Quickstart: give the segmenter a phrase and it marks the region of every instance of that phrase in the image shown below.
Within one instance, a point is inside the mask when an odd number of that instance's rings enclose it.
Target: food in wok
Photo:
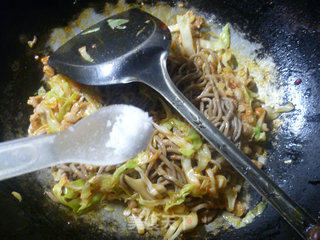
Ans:
[[[127,205],[123,213],[134,225],[140,234],[159,228],[165,239],[174,239],[182,233],[194,229],[199,225],[212,222],[216,217],[221,215],[235,227],[243,227],[265,209],[266,203],[262,201],[252,210],[248,212],[248,200],[240,194],[245,182],[214,149],[183,119],[156,94],[145,86],[94,88],[81,85],[65,76],[56,73],[48,64],[48,57],[42,58],[45,85],[39,89],[37,95],[30,97],[28,102],[35,109],[30,119],[29,135],[35,135],[60,132],[105,105],[124,102],[136,105],[148,111],[153,118],[155,131],[147,149],[125,163],[117,166],[96,166],[81,164],[63,164],[52,169],[55,184],[52,190],[47,192],[49,197],[54,201],[62,204],[73,210],[77,214],[82,214],[101,204],[119,199]],[[290,104],[276,110],[264,105],[257,92],[255,77],[251,74],[248,62],[241,60],[230,46],[230,25],[226,24],[218,35],[209,28],[206,19],[191,10],[175,16],[175,22],[168,25],[172,35],[172,43],[168,60],[168,70],[172,79],[178,87],[222,133],[235,143],[259,168],[263,166],[266,155],[263,145],[269,130],[267,119],[275,119],[281,111],[290,111],[294,107]]]

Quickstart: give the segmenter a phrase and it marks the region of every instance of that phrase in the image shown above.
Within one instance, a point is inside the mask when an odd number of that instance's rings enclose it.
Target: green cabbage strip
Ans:
[[[247,101],[251,102],[250,103],[250,106],[252,106],[252,102],[254,98],[252,91],[250,90],[246,87],[245,86],[245,91],[247,99]]]
[[[226,49],[230,47],[230,32],[229,30],[230,24],[226,24],[223,28],[220,34],[219,39],[220,43],[223,45],[224,49]]]
[[[47,116],[47,124],[49,128],[51,134],[52,133],[60,132],[60,123],[56,120],[54,115],[51,109],[49,109],[49,116]]]
[[[120,29],[122,30],[126,28],[126,26],[124,24],[128,23],[130,21],[127,19],[108,19],[107,21],[109,26],[113,29]]]
[[[78,96],[78,92],[75,91],[67,100],[61,108],[59,112],[57,117],[58,121],[62,121],[66,113],[69,112],[72,106],[74,100],[76,100],[76,99],[79,95]]]
[[[232,226],[237,229],[243,227],[252,222],[253,222],[254,218],[258,216],[262,213],[263,213],[267,206],[267,204],[266,200],[263,199],[260,203],[255,206],[255,208],[249,211],[248,212],[245,217],[241,218],[233,215],[232,213],[228,212],[224,212],[222,215],[223,218]]]
[[[75,90],[72,94],[69,84],[66,82],[62,82],[60,83],[56,81],[50,81],[49,85],[52,89],[46,93],[44,88],[39,88],[39,93],[41,93],[44,98],[43,103],[47,109],[46,123],[44,122],[42,123],[48,125],[50,133],[55,133],[60,131],[60,123],[63,119],[66,113],[70,111],[74,101],[79,97],[79,93]],[[52,109],[56,104],[57,101],[61,107],[57,115],[53,113]]]
[[[63,99],[64,93],[64,92],[59,85],[56,85],[47,93],[46,98],[46,99],[49,98],[48,100],[50,101],[50,98],[54,98],[54,100],[58,99],[65,100]]]
[[[255,126],[253,129],[253,133],[252,138],[253,136],[254,141],[258,142],[261,141],[265,141],[266,139],[266,134],[265,132],[261,132],[261,127],[259,126]]]
[[[72,181],[67,183],[66,186],[67,188],[72,190],[77,191],[81,190],[85,184],[85,181],[82,179],[77,179],[79,180]]]
[[[226,24],[222,29],[222,30],[217,41],[213,41],[202,39],[200,39],[200,45],[201,47],[211,49],[215,51],[224,50],[228,49],[230,46],[230,33],[229,29],[230,25],[228,24]]]
[[[103,194],[98,192],[94,194],[90,193],[87,197],[89,198],[84,201],[84,200],[80,198],[83,193],[84,188],[87,184],[84,180],[80,179],[66,183],[67,180],[64,178],[60,180],[60,182],[53,187],[53,192],[54,194],[61,203],[70,208],[76,213],[81,213],[86,209],[87,209],[92,206],[101,201],[103,197]]]
[[[182,132],[186,134],[186,137],[183,138],[176,135],[174,135],[173,142],[179,146],[179,150],[182,154],[188,158],[192,157],[196,151],[200,149],[202,145],[202,141],[200,136],[196,131],[196,130],[189,125],[188,124],[176,119],[177,118],[171,118],[160,125],[164,127],[171,131],[174,127],[178,129]]]
[[[190,56],[191,56],[196,53],[195,52],[192,34],[190,20],[188,16],[184,15],[183,16],[177,15],[177,25],[179,26],[180,32],[180,37],[182,44],[183,47],[182,48],[183,52]]]
[[[211,159],[211,153],[207,145],[205,144],[203,144],[201,148],[198,151],[195,158],[198,160],[198,164],[196,168],[197,171],[200,172],[204,170],[207,166]]]
[[[147,151],[140,153],[134,158],[117,168],[113,175],[103,175],[95,181],[95,176],[91,178],[87,181],[80,179],[73,181],[69,181],[65,178],[62,178],[53,188],[53,192],[56,197],[61,203],[70,208],[76,213],[80,214],[85,210],[97,204],[104,198],[104,194],[98,190],[97,192],[97,186],[92,186],[97,184],[100,190],[114,190],[115,194],[117,192],[116,185],[118,184],[121,174],[127,170],[134,168],[143,164],[149,161],[149,155]]]
[[[98,192],[92,196],[91,200],[86,203],[81,205],[82,206],[78,209],[77,213],[81,213],[84,210],[89,208],[90,207],[95,205],[100,202],[103,198],[103,194],[100,192]]]
[[[191,184],[187,184],[183,186],[183,187],[180,191],[178,195],[174,200],[167,204],[166,205],[164,210],[167,212],[171,207],[182,204],[185,200],[186,197],[191,193],[193,189],[193,185]]]
[[[148,151],[145,151],[140,153],[135,157],[128,161],[124,164],[117,168],[113,175],[107,175],[102,182],[101,190],[102,189],[110,189],[114,188],[117,183],[119,182],[120,176],[122,173],[129,169],[132,169],[138,166],[140,166],[149,161],[149,156]]]
[[[37,93],[38,95],[45,96],[46,92],[45,88],[42,86],[38,89]]]

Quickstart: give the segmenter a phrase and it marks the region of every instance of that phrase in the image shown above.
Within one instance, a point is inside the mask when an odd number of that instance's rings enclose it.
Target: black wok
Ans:
[[[272,1],[258,0],[234,1],[197,0],[189,1],[187,5],[195,7],[205,12],[214,13],[222,23],[228,22],[246,34],[249,40],[261,43],[264,47],[259,56],[272,55],[278,67],[280,85],[286,87],[285,100],[295,102],[296,110],[283,116],[284,122],[279,131],[276,144],[268,144],[269,160],[266,171],[276,183],[315,217],[319,216],[320,184],[320,112],[320,8],[317,1]],[[28,118],[32,109],[26,105],[27,98],[40,86],[41,70],[40,65],[33,58],[41,46],[32,51],[26,47],[26,41],[32,38],[34,34],[41,37],[39,45],[45,43],[45,34],[51,28],[64,25],[85,7],[93,6],[100,10],[103,4],[92,1],[23,1],[8,1],[0,10],[0,82],[0,140],[2,141],[19,137],[27,134]],[[0,182],[0,239],[132,239],[133,236],[120,236],[116,224],[108,223],[108,232],[101,231],[94,225],[85,223],[81,220],[77,221],[56,205],[47,200],[43,189],[38,182],[37,173],[32,173],[21,177]],[[300,239],[272,208],[268,207],[266,211],[251,224],[244,228],[221,233],[214,239]],[[21,193],[23,199],[20,203],[10,195],[13,190]],[[211,234],[203,233],[203,237],[214,238]],[[291,164],[284,164],[284,160],[293,160]]]

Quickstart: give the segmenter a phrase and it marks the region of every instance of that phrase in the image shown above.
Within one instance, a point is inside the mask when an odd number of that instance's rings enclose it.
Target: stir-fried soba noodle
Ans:
[[[30,98],[28,103],[34,107],[34,113],[30,119],[29,134],[34,135],[62,131],[82,118],[90,114],[102,106],[115,103],[127,103],[134,104],[148,111],[153,116],[155,129],[152,139],[147,149],[134,158],[119,166],[94,166],[82,164],[64,164],[53,168],[53,176],[56,183],[52,192],[47,192],[51,199],[68,207],[78,214],[84,213],[99,203],[120,199],[127,205],[124,215],[135,224],[137,231],[141,234],[156,228],[161,229],[165,239],[174,239],[181,233],[191,230],[200,224],[212,222],[218,215],[226,212],[241,224],[241,220],[246,214],[248,204],[240,199],[239,194],[242,188],[243,181],[226,162],[188,123],[172,110],[156,93],[144,86],[109,87],[105,89],[90,89],[54,72],[47,64],[47,58],[43,59],[46,87],[39,89],[38,95]],[[212,32],[202,31],[205,22],[203,18],[188,12],[184,15],[177,16],[177,23],[169,26],[173,39],[168,61],[168,70],[172,79],[179,88],[221,132],[252,158],[259,168],[263,164],[256,160],[265,152],[258,142],[264,141],[268,130],[265,120],[266,112],[257,99],[252,90],[256,86],[246,66],[240,65],[230,49],[229,24],[224,27],[220,35],[212,37]]]
[[[173,76],[173,80],[177,85],[190,100],[193,100],[193,103],[198,106],[201,112],[226,136],[236,143],[239,143],[239,139],[241,134],[242,126],[241,120],[238,118],[236,108],[237,102],[232,98],[225,96],[220,96],[218,92],[215,88],[216,82],[221,81],[221,77],[212,70],[213,64],[207,61],[207,60],[200,52],[189,57],[184,64],[175,61],[174,57],[170,58],[171,62],[176,66],[171,69],[171,76]],[[207,51],[209,56],[216,59],[216,54],[211,50],[200,50],[204,52]]]

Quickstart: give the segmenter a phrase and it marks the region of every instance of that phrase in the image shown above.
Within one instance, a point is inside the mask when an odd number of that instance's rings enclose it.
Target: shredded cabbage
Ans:
[[[208,144],[203,144],[201,148],[198,151],[195,157],[197,159],[198,163],[196,170],[199,172],[203,171],[207,166],[211,159],[211,153],[207,145]]]
[[[167,204],[166,203],[165,209],[166,213],[171,207],[182,204],[185,200],[186,196],[188,196],[192,191],[194,187],[192,184],[187,184],[183,186],[183,187],[180,191],[176,198],[172,201]]]
[[[151,160],[153,158],[149,158],[150,153],[148,151],[144,151],[144,152],[139,153],[136,157],[131,159],[116,169],[116,171],[112,174],[114,175],[108,175],[104,176],[104,179],[103,179],[101,188],[104,189],[111,189],[116,186],[116,185],[119,181],[120,177],[121,174],[126,171],[126,170],[135,168],[144,164]]]
[[[177,24],[172,25],[168,26],[169,29],[171,33],[179,31],[179,25]]]
[[[34,35],[32,42],[31,40],[27,42],[27,43],[30,48],[34,48],[32,47],[36,44],[37,40],[37,36]]]
[[[269,119],[273,120],[274,119],[278,118],[282,112],[283,113],[289,112],[295,109],[294,105],[291,103],[289,103],[282,106],[276,107],[278,108],[273,108],[269,106],[266,106],[265,108],[268,114]]]
[[[107,21],[109,25],[112,29],[120,29],[122,30],[126,28],[127,27],[123,25],[125,24],[130,21],[127,19],[108,19]]]
[[[183,16],[178,15],[177,18],[177,25],[179,26],[181,37],[183,49],[187,55],[191,56],[191,55],[195,54],[195,50],[194,48],[192,35],[191,30],[191,25],[190,20],[187,15],[183,15]]]
[[[217,41],[213,41],[202,39],[200,39],[200,46],[203,48],[211,49],[215,51],[224,50],[228,49],[230,46],[230,37],[229,24],[227,24],[223,27],[222,32],[221,32]]]
[[[149,208],[158,206],[162,205],[166,205],[166,204],[171,201],[170,200],[169,198],[153,200],[147,200],[140,197],[140,198],[137,199],[139,203],[145,207],[149,207]]]
[[[229,212],[224,212],[222,216],[227,222],[235,228],[237,229],[243,227],[252,222],[255,217],[259,215],[266,209],[267,203],[265,200],[263,200],[258,204],[257,204],[255,208],[249,211],[248,212],[244,218],[237,217],[232,214]]]
[[[100,29],[100,27],[98,27],[93,29],[87,30],[81,33],[81,35],[84,35],[99,31]]]
[[[252,104],[252,102],[254,98],[254,96],[251,90],[249,90],[246,86],[245,88],[245,94],[246,92],[245,96],[247,97],[247,101],[251,102],[250,103],[250,107]]]
[[[226,24],[222,29],[221,34],[220,32],[219,40],[224,50],[225,49],[226,49],[230,47],[230,34],[229,30],[230,24]]]
[[[94,62],[94,60],[88,53],[86,49],[86,46],[84,46],[78,49],[78,50],[80,54],[83,59],[89,62]]]
[[[165,236],[164,235],[164,240],[168,239],[172,240],[177,238],[178,237],[180,233],[188,231],[194,229],[198,224],[198,217],[196,212],[192,212],[187,215],[180,216],[169,228]]]
[[[182,164],[182,168],[184,172],[188,183],[194,186],[193,191],[193,195],[198,196],[196,195],[200,195],[200,192],[199,192],[201,184],[200,185],[200,180],[199,180],[197,175],[191,164],[191,159],[185,158],[186,159],[182,159],[181,164]]]
[[[254,133],[253,131],[253,137],[254,141],[258,142],[261,141],[266,141],[266,133],[261,131],[261,127],[259,126],[255,126],[253,129]]]
[[[38,90],[37,94],[43,96],[46,94],[46,91],[42,85]]]
[[[161,125],[161,126],[166,128],[170,131],[174,128],[176,128],[180,131],[185,135],[185,137],[179,136],[178,133],[170,132],[168,137],[168,138],[180,147],[179,151],[186,157],[188,158],[192,157],[195,153],[196,151],[200,149],[202,145],[202,141],[200,136],[196,131],[195,129],[190,126],[190,125],[179,120],[175,118],[171,118],[164,121]]]
[[[294,105],[291,103],[289,103],[282,106],[278,106],[280,107],[275,108],[275,112],[278,113],[289,112],[293,110],[294,110]]]
[[[148,162],[149,160],[149,152],[147,151],[145,151],[140,153],[134,158],[133,158],[118,168],[116,170],[113,175],[114,180],[115,179],[119,179],[120,175],[125,171],[128,169],[130,169],[134,168],[138,166],[140,166]]]
[[[73,104],[73,101],[77,99],[79,95],[78,92],[75,91],[65,102],[59,111],[58,115],[57,116],[58,121],[62,121],[63,119],[63,118],[67,112],[69,112]]]
[[[89,183],[82,180],[82,179],[69,182],[66,177],[61,179],[53,188],[53,192],[55,196],[61,203],[70,208],[76,213],[80,213],[101,201],[103,198],[103,194],[99,192],[93,193],[91,192]]]
[[[22,201],[22,197],[21,194],[15,191],[12,191],[11,193],[20,203]]]
[[[64,76],[58,74],[45,80],[47,85],[50,90],[46,91],[43,86],[38,90],[38,94],[43,100],[36,106],[37,110],[37,115],[41,122],[40,128],[36,129],[28,129],[32,135],[37,135],[38,130],[45,129],[46,133],[55,133],[63,130],[71,124],[80,119],[92,113],[102,106],[99,102],[100,102],[99,96],[94,96],[87,86],[83,86]],[[69,125],[64,121],[66,115],[71,112],[71,116],[71,121]],[[75,105],[77,101],[81,105]],[[76,107],[71,111],[74,106]]]
[[[182,218],[180,218],[177,220],[172,224],[170,226],[165,235],[163,239],[166,240],[172,240],[176,238],[180,233],[181,231],[178,230],[179,227],[182,222]]]
[[[183,232],[188,231],[193,229],[197,226],[198,222],[198,216],[196,212],[192,212],[186,216],[183,217],[183,220],[180,226],[180,227]]]

